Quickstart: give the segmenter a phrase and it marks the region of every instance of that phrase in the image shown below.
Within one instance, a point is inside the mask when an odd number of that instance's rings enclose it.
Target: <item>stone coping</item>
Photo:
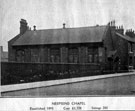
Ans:
[[[118,73],[103,75],[90,76],[84,77],[70,78],[66,79],[54,80],[44,81],[38,82],[24,83],[20,84],[4,85],[0,87],[1,90],[0,91],[3,92],[8,92],[12,91],[21,90],[35,88],[44,87],[56,85],[72,83],[79,82],[87,81],[91,80],[104,79],[113,77],[126,76],[131,75],[135,75],[135,72],[129,72],[127,73]]]

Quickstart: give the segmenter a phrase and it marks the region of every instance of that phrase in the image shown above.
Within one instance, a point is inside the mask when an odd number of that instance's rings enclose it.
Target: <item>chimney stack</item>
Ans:
[[[123,25],[121,26],[117,26],[116,28],[116,32],[120,33],[120,34],[124,35],[124,30]]]
[[[63,29],[65,29],[65,25],[67,24],[63,23]]]
[[[130,29],[126,30],[126,33],[125,34],[131,37],[135,37],[135,35],[134,30]]]
[[[27,22],[25,19],[21,19],[20,22],[20,34],[24,34],[27,30],[28,29]]]
[[[108,23],[108,27],[109,26],[114,29],[116,28],[115,24],[115,20],[111,21]]]

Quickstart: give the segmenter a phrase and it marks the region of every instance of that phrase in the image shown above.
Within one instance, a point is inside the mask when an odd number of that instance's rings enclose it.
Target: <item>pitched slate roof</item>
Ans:
[[[92,27],[87,27],[73,28],[57,29],[38,30],[34,31],[27,31],[21,36],[20,37],[20,38],[15,41],[13,45],[17,46],[20,45],[36,45],[51,44],[55,44],[72,43],[81,43],[98,42],[102,42],[104,35],[106,32],[108,28],[108,26],[94,26]]]
[[[130,42],[134,42],[135,44],[135,36],[134,38],[132,37],[126,36],[128,35],[123,35],[119,33],[116,32],[116,36],[117,35],[122,38]]]

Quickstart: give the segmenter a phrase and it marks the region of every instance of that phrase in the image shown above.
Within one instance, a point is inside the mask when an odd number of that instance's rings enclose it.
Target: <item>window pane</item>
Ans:
[[[92,55],[88,55],[88,62],[90,63],[94,62],[92,60]]]
[[[96,53],[94,56],[94,63],[97,63],[98,61],[98,55]]]
[[[92,62],[97,63],[99,61],[98,52],[98,48],[90,47],[88,49],[88,62],[90,63],[94,63]]]
[[[54,62],[54,55],[51,55],[50,63],[51,62],[55,63]]]
[[[72,63],[78,63],[78,49],[76,48],[70,48],[69,51],[69,62]]]
[[[60,49],[51,49],[50,52],[50,62],[60,62]]]
[[[72,63],[73,63],[73,55],[69,55],[69,62]]]
[[[78,63],[78,56],[76,55],[74,55],[74,63]]]

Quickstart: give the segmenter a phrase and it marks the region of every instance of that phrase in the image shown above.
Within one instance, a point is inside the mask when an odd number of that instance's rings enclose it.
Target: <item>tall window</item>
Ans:
[[[132,52],[133,52],[133,44],[131,42],[129,46],[129,51]]]
[[[99,61],[98,48],[95,48],[91,47],[93,48],[88,48],[88,63],[98,63]]]
[[[39,49],[37,48],[32,48],[31,51],[31,62],[40,62],[39,51]]]
[[[16,55],[16,61],[19,62],[24,62],[24,54],[25,54],[24,50],[17,50]]]
[[[93,63],[94,62],[93,53],[93,49],[92,48],[88,48],[88,61],[89,63]]]
[[[78,55],[78,48],[69,48],[69,52],[68,50],[69,56],[69,63],[78,63],[78,58],[79,60]]]
[[[133,57],[131,55],[129,58],[129,66],[132,66],[133,64]]]
[[[54,62],[58,63],[56,62],[60,62],[60,49],[51,49],[50,52],[50,62],[54,63]]]
[[[102,62],[103,60],[102,56],[103,58],[103,50],[100,46],[98,49],[99,58],[99,62]]]

